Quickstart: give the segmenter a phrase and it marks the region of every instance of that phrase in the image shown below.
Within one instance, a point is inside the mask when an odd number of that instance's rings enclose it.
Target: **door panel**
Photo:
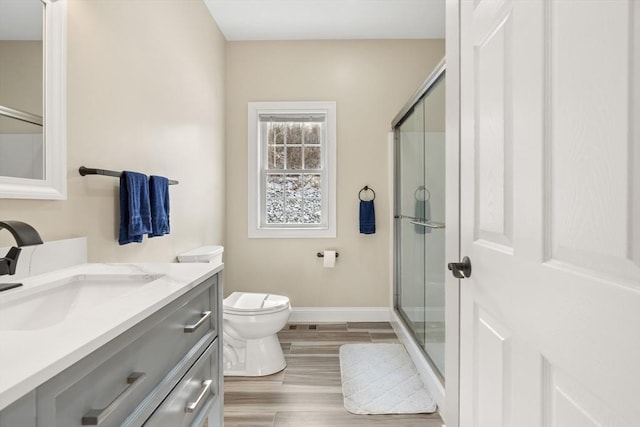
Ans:
[[[482,369],[477,371],[477,378],[476,382],[478,389],[484,392],[477,394],[477,424],[481,426],[500,426],[505,424],[505,404],[509,397],[508,380],[509,373],[505,368],[509,366],[509,360],[510,332],[499,322],[493,318],[481,308],[476,307],[474,323],[477,325],[476,342],[475,350],[478,364]]]
[[[461,358],[460,425],[490,427],[561,426],[639,426],[640,346],[634,338],[640,329],[639,192],[640,155],[639,112],[640,2],[629,0],[593,1],[566,0],[562,1],[522,0],[515,1],[463,0],[460,5],[461,75],[461,254],[472,258],[473,276],[461,282]]]
[[[474,85],[476,91],[475,138],[476,161],[477,166],[475,180],[477,187],[475,192],[476,216],[475,221],[476,239],[481,239],[510,248],[512,237],[512,209],[511,172],[512,168],[511,143],[511,136],[507,125],[511,122],[507,119],[511,80],[507,67],[509,51],[505,44],[510,40],[512,20],[511,13],[499,14],[492,20],[485,18],[475,33],[479,38],[476,42],[474,50],[474,60],[477,67],[476,81]],[[482,121],[478,116],[482,111]]]
[[[565,268],[588,270],[590,274],[604,274],[614,280],[637,279],[640,272],[631,255],[637,250],[638,240],[632,240],[632,221],[637,223],[638,215],[634,215],[631,174],[633,145],[637,137],[633,132],[629,107],[634,95],[630,90],[630,78],[640,70],[630,65],[633,44],[632,31],[633,1],[616,1],[607,3],[605,8],[600,2],[585,2],[578,7],[569,2],[551,2],[549,20],[557,30],[547,36],[551,59],[549,80],[550,92],[549,108],[553,115],[563,120],[550,120],[549,145],[550,190],[550,249],[549,259],[565,263]],[[604,12],[613,25],[596,25]]]
[[[610,424],[615,418],[609,409],[607,409],[597,397],[585,392],[583,388],[575,380],[559,370],[555,369],[551,372],[550,393],[549,392],[550,399],[546,408],[550,419],[551,425],[557,426],[598,427],[617,424]]]

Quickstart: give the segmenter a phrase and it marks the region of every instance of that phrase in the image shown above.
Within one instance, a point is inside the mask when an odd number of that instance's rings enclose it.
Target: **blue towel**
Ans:
[[[169,212],[169,189],[168,191],[169,180],[165,177],[151,175],[149,181],[149,191],[151,211],[151,215],[152,231],[149,235],[150,238],[164,235],[170,233]]]
[[[124,171],[120,178],[120,213],[119,244],[122,245],[134,242],[142,242],[143,235],[152,231],[150,210],[149,191],[147,176],[139,173]]]
[[[360,234],[375,234],[375,215],[374,204],[373,200],[361,200],[360,203],[359,213],[360,227]]]

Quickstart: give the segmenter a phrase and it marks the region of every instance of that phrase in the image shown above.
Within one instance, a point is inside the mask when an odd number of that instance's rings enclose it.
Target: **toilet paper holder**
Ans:
[[[317,257],[322,258],[324,257],[324,253],[322,252],[317,252]],[[337,259],[338,256],[339,258],[339,254],[337,251],[335,255]]]

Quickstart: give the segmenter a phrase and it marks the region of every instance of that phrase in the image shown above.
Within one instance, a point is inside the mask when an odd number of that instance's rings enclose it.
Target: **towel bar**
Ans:
[[[120,177],[122,174],[122,172],[115,171],[103,169],[89,168],[82,166],[79,169],[79,173],[81,176],[92,175],[99,175],[116,177]],[[169,185],[175,185],[179,184],[179,181],[169,179]]]

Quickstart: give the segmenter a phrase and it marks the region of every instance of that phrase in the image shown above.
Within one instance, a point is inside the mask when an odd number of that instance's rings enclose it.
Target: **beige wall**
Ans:
[[[79,236],[88,236],[90,261],[172,261],[177,253],[203,244],[224,243],[225,150],[224,145],[225,110],[225,40],[203,2],[199,0],[132,1],[124,0],[68,0],[68,201],[0,200],[0,218],[23,220],[35,226],[46,241]],[[118,179],[98,176],[79,177],[77,170],[80,165],[115,170],[136,170],[144,173],[163,175],[180,181],[180,185],[171,187],[171,235],[145,240],[142,244],[118,245]]]
[[[318,307],[381,307],[390,305],[389,263],[391,247],[389,224],[389,168],[388,135],[391,121],[444,55],[444,43],[440,40],[390,40],[376,41],[229,42],[227,48],[227,224],[225,261],[226,293],[237,290],[277,293],[290,296],[293,306]],[[247,239],[247,101],[337,101],[337,172],[338,192],[337,197],[338,237],[334,239]],[[358,230],[358,192],[366,184],[376,190],[377,234],[361,235]],[[340,256],[334,269],[324,269],[316,253],[328,248],[338,249]]]

